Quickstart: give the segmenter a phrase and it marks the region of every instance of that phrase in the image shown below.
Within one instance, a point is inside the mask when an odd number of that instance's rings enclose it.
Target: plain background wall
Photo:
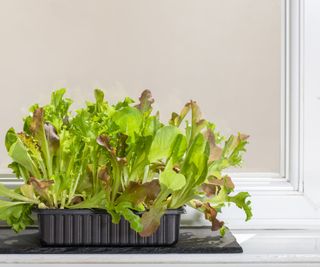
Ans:
[[[68,95],[81,102],[87,98],[92,99],[92,90],[97,87],[105,89],[106,95],[111,102],[128,95],[136,99],[143,88],[151,89],[157,102],[156,107],[162,110],[161,119],[168,120],[170,111],[178,111],[190,99],[197,100],[202,108],[204,116],[216,123],[218,128],[227,134],[239,131],[250,134],[250,144],[242,171],[254,171],[279,172],[280,148],[281,24],[281,0],[200,0],[67,0],[0,0],[0,141],[0,167],[5,168],[8,161],[3,143],[4,135],[7,129],[12,125],[18,130],[22,127],[21,119],[27,112],[29,106],[37,102],[44,103],[49,100],[51,90],[63,87],[69,88]]]

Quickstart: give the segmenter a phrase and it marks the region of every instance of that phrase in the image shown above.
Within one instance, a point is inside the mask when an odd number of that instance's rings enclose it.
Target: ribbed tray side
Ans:
[[[64,210],[60,212],[54,211],[51,215],[49,211],[38,213],[39,228],[41,244],[48,246],[150,246],[173,245],[178,241],[179,235],[180,220],[181,212],[165,214],[161,219],[160,227],[154,234],[148,237],[142,237],[136,232],[130,228],[130,224],[122,217],[119,224],[113,224],[110,214],[105,213],[85,212],[82,214],[80,210],[78,213],[72,212],[68,212],[68,210]]]

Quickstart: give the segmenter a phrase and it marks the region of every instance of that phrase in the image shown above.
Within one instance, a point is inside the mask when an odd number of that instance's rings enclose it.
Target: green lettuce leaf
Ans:
[[[165,171],[161,173],[159,178],[160,182],[160,184],[164,186],[171,191],[176,191],[181,189],[186,183],[186,179],[184,175],[176,172],[170,169],[166,169]]]
[[[2,220],[6,221],[8,225],[11,225],[12,229],[16,232],[18,232],[25,229],[25,228],[33,223],[31,216],[32,205],[31,204],[27,204],[23,202],[12,202],[0,200],[0,220]]]
[[[171,126],[164,126],[157,131],[152,143],[148,157],[150,162],[154,162],[158,160],[167,159],[170,155],[172,152],[172,146],[176,138],[180,133],[180,131],[177,127]]]
[[[134,134],[140,132],[143,119],[143,115],[142,114],[137,108],[129,107],[125,107],[115,112],[112,117],[113,122],[119,127],[120,131],[121,132],[129,136],[134,137]]]

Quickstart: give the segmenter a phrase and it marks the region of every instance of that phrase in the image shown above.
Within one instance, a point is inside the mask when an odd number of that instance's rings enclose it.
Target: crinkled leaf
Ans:
[[[114,147],[113,148],[110,142],[110,138],[106,135],[101,135],[99,136],[98,136],[96,140],[99,145],[104,147],[107,151],[115,157],[116,155],[116,151]]]
[[[224,186],[228,189],[230,190],[234,189],[234,185],[230,177],[226,175],[226,176],[221,177],[221,179],[216,178],[218,177],[211,176],[207,178],[207,183],[203,183],[201,186],[202,190],[205,192],[207,197],[211,197],[212,195],[216,195],[220,190],[221,187]]]
[[[67,89],[63,88],[53,92],[51,95],[51,100],[50,104],[44,107],[45,113],[45,121],[50,123],[54,126],[59,134],[62,127],[62,126],[68,124],[69,108],[72,103],[72,100],[68,98],[64,98],[64,95]],[[35,108],[34,111],[36,110]]]
[[[247,199],[251,195],[247,192],[241,192],[237,194],[238,195],[228,197],[228,202],[231,202],[236,204],[237,206],[238,207],[244,210],[246,214],[246,221],[250,220],[252,217],[252,210],[250,205],[251,203],[251,201]]]
[[[240,164],[242,159],[241,157],[241,153],[246,151],[245,147],[248,142],[247,140],[249,137],[248,135],[240,134],[240,133],[236,136],[231,135],[227,141],[226,142],[223,151],[223,156],[228,159],[229,165],[232,166],[236,166]]]
[[[18,232],[25,229],[27,226],[33,224],[33,221],[31,217],[31,213],[32,205],[19,202],[11,202],[0,200],[0,220],[6,221],[8,225],[10,225],[15,232]]]
[[[204,182],[201,186],[201,188],[204,192],[207,197],[210,197],[217,194],[219,192],[220,188],[221,187],[215,184],[205,183]]]
[[[132,203],[125,201],[120,202],[115,208],[116,212],[122,215],[130,224],[131,228],[137,232],[141,232],[143,229],[143,227],[140,216],[136,214],[131,210],[135,207],[133,207]]]
[[[12,161],[14,162],[11,162],[8,166],[16,176],[18,178],[23,177],[26,181],[29,178],[28,171],[23,167],[16,162]]]
[[[212,225],[211,227],[212,231],[215,231],[220,229],[224,224],[224,222],[218,220],[217,217],[217,212],[215,208],[211,207],[209,203],[205,203],[202,205],[203,211],[204,209],[205,219],[206,219],[210,221]]]
[[[115,110],[120,110],[122,108],[127,107],[131,104],[135,102],[134,100],[129,97],[124,97],[126,98],[122,101],[120,101],[115,105],[114,106]]]
[[[139,99],[140,103],[139,104],[135,106],[137,108],[143,112],[148,112],[152,110],[152,104],[154,103],[154,99],[152,97],[151,91],[146,89],[146,90],[143,91]]]

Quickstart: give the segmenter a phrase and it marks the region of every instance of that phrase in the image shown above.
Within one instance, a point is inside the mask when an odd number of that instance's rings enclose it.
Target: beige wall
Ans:
[[[19,128],[21,118],[32,103],[47,101],[50,90],[62,87],[69,87],[69,95],[82,101],[87,97],[92,98],[92,89],[98,87],[106,89],[106,96],[112,100],[128,95],[136,98],[143,88],[151,88],[157,101],[157,107],[162,110],[162,119],[167,119],[170,110],[179,110],[188,99],[197,100],[202,107],[204,115],[215,122],[224,133],[240,131],[251,134],[251,141],[243,171],[260,171],[279,172],[280,136],[280,0],[103,0],[0,0],[0,137],[3,141],[5,130],[11,126]],[[5,167],[7,160],[3,144],[1,140],[0,156],[1,167]]]

